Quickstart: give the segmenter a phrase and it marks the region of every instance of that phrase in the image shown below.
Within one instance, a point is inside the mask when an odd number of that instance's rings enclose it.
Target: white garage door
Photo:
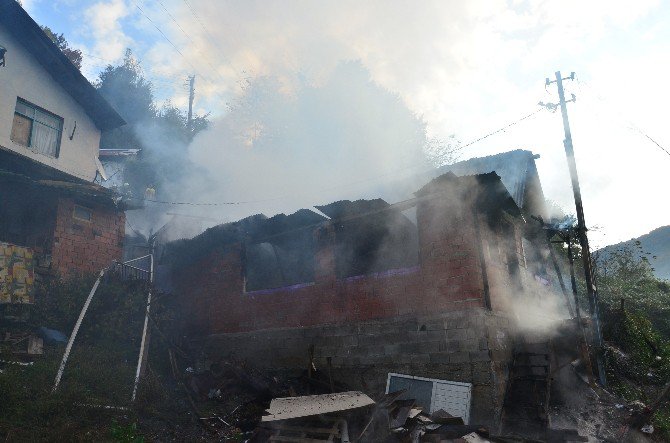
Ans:
[[[465,424],[469,424],[469,419],[472,390],[472,384],[436,379],[426,378],[394,373],[388,373],[386,392],[388,393],[406,389],[406,392],[399,398],[416,400],[418,404],[431,413],[441,409],[456,417],[461,417]]]

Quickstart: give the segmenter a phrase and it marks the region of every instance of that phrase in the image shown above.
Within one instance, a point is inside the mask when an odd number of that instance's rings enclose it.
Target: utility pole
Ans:
[[[582,257],[590,311],[593,324],[592,332],[599,378],[602,387],[606,385],[606,378],[602,355],[602,341],[597,290],[594,280],[594,274],[588,241],[581,193],[568,117],[566,104],[576,100],[574,93],[571,100],[566,101],[563,86],[563,80],[574,80],[574,71],[569,77],[563,78],[559,70],[555,74],[556,80],[551,81],[547,77],[546,85],[553,83],[557,84],[565,135],[564,146],[571,178],[578,224],[577,229],[577,235],[582,251]]]
[[[188,130],[191,131],[192,129],[192,111],[195,92],[194,90],[195,76],[196,75],[191,75],[193,76],[189,76],[189,105],[187,125]]]

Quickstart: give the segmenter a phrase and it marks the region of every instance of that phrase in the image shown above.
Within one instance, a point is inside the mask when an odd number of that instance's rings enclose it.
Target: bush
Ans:
[[[129,406],[139,351],[146,306],[147,285],[142,282],[123,282],[110,275],[99,287],[82,324],[73,347],[58,390],[54,395],[51,391],[65,346],[45,346],[45,353],[28,366],[7,365],[0,374],[0,440],[39,441],[74,441],[109,440],[110,436],[118,441],[137,442],[143,441],[135,424],[111,424],[111,418],[119,414],[119,410],[90,407],[85,405]],[[69,335],[97,276],[85,276],[63,282],[54,281],[41,285],[36,292],[36,300],[28,321],[32,328],[43,326],[61,331]],[[160,388],[153,382],[151,389],[140,389],[140,395],[156,399]],[[160,318],[166,311],[159,301],[151,309]],[[133,409],[122,412],[131,422],[137,414]],[[156,349],[161,343],[157,338],[152,345]]]

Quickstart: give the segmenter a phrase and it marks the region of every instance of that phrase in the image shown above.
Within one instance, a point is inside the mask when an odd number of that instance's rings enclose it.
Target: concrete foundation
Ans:
[[[232,357],[245,360],[254,366],[271,369],[284,369],[307,368],[309,363],[309,348],[314,345],[314,362],[317,367],[326,370],[327,358],[331,358],[334,377],[354,389],[360,389],[373,396],[378,396],[385,391],[388,372],[473,383],[471,423],[494,426],[498,420],[506,383],[512,348],[510,320],[506,316],[483,309],[471,309],[423,317],[405,317],[349,324],[297,328],[273,329],[241,333],[218,334],[210,335],[203,344],[208,357],[213,360]]]

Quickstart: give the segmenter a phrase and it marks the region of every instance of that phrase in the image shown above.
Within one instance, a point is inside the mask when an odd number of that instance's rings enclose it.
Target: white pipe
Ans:
[[[149,285],[147,303],[141,343],[136,372],[131,399],[131,402],[134,402],[136,397],[144,356],[146,339],[148,328],[152,290],[154,271],[154,262],[153,253],[150,256],[150,262]]]
[[[64,371],[72,346],[82,322],[93,297],[106,270],[106,269],[101,270],[99,276],[89,294],[82,309],[69,339],[56,377],[52,392],[56,391],[58,387]]]
[[[151,257],[151,254],[136,258],[123,262],[121,263],[123,264],[128,264],[132,262],[137,261]]]

